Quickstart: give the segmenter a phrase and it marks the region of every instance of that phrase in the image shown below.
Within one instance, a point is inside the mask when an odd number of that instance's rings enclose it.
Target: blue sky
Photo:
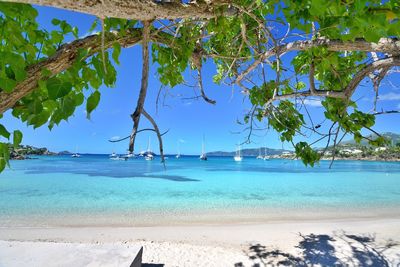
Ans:
[[[204,87],[209,97],[216,100],[217,104],[213,106],[201,100],[182,100],[182,96],[190,98],[194,96],[194,89],[182,86],[169,89],[163,106],[163,96],[156,114],[156,98],[160,85],[156,76],[156,66],[151,66],[150,74],[149,92],[146,101],[145,107],[154,117],[162,131],[169,130],[168,134],[164,136],[165,149],[166,153],[176,153],[178,140],[180,140],[181,152],[185,154],[199,154],[201,150],[201,141],[204,133],[206,140],[206,151],[224,150],[229,151],[235,150],[235,145],[242,142],[246,139],[247,133],[234,133],[243,131],[245,126],[237,124],[237,119],[242,120],[244,112],[250,108],[249,102],[241,93],[238,87],[219,86],[212,83],[212,77],[216,72],[212,62],[207,62],[203,68]],[[118,75],[115,88],[101,88],[102,97],[98,108],[92,113],[91,120],[86,119],[85,104],[78,108],[74,116],[51,131],[46,126],[33,130],[15,119],[7,111],[2,123],[10,130],[19,129],[23,131],[24,135],[23,143],[41,147],[47,147],[53,151],[69,150],[74,151],[77,146],[79,152],[98,153],[109,153],[113,151],[124,154],[128,146],[128,141],[117,143],[107,142],[110,138],[128,136],[132,128],[132,122],[130,116],[135,107],[140,86],[141,68],[141,46],[136,46],[128,49],[123,49],[120,58],[121,65],[116,66]],[[66,20],[72,25],[78,27],[81,36],[85,35],[90,27],[95,17],[83,14],[49,8],[39,7],[39,22],[42,27],[48,29],[52,28],[50,22],[52,18]],[[390,109],[399,109],[400,91],[399,74],[393,74],[389,82],[384,79],[381,90],[381,100],[377,108]],[[282,148],[291,149],[290,145],[281,143],[277,134],[272,130],[260,132],[256,132],[252,139],[253,143],[243,147],[257,147],[264,145],[274,148]],[[369,83],[364,83],[353,98],[360,99],[357,103],[367,111],[372,107],[373,92]],[[382,132],[388,131],[399,132],[399,125],[395,123],[398,118],[397,114],[378,117],[375,129]],[[148,132],[140,134],[137,140],[136,151],[146,149],[148,137],[151,136],[152,150],[157,151],[158,145],[156,136]],[[323,110],[320,106],[319,101],[308,101],[308,107],[311,113],[317,118],[316,122],[323,119]],[[140,129],[150,125],[142,117]],[[186,76],[190,81],[191,73],[187,72]]]

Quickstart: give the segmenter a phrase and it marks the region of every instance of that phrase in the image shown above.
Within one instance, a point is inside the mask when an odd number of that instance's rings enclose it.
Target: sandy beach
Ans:
[[[15,228],[9,227],[0,228],[0,266],[79,266],[82,262],[84,266],[125,266],[118,264],[131,257],[131,247],[144,246],[143,259],[144,266],[259,266],[287,265],[306,266],[312,265],[329,266],[335,265],[364,266],[397,266],[400,262],[400,219],[396,218],[375,219],[351,220],[286,221],[255,224],[230,224],[133,227],[24,227]]]

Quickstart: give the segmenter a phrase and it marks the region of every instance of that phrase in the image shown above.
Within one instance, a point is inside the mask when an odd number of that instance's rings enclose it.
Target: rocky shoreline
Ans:
[[[10,143],[9,147],[10,155],[10,159],[13,160],[19,160],[34,159],[30,156],[39,155],[58,155],[58,153],[52,152],[50,151],[46,148],[39,148],[27,145],[21,145],[16,148],[14,148]]]

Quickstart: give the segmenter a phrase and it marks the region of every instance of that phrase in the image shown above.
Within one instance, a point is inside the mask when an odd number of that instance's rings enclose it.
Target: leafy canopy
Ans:
[[[288,55],[280,50],[291,43],[301,41],[331,40],[353,43],[355,47],[359,41],[377,43],[383,38],[397,38],[400,34],[400,5],[398,1],[355,0],[341,1],[308,0],[296,1],[268,1],[234,0],[230,5],[221,5],[213,19],[157,20],[152,23],[151,35],[153,64],[157,65],[157,73],[161,83],[171,88],[184,82],[184,73],[189,67],[201,72],[201,62],[209,59],[214,61],[216,72],[213,79],[216,84],[233,84],[240,87],[248,96],[253,109],[243,117],[246,123],[253,124],[253,118],[266,124],[281,134],[281,141],[292,142],[296,153],[306,164],[314,165],[323,155],[312,148],[312,143],[303,142],[294,143],[295,136],[308,131],[318,134],[327,141],[327,147],[340,134],[351,134],[357,142],[364,138],[363,130],[372,128],[376,120],[374,115],[359,110],[356,103],[349,98],[326,96],[322,100],[328,130],[325,134],[317,131],[302,101],[311,94],[311,79],[320,92],[343,92],[360,70],[372,62],[393,55],[381,53],[372,54],[364,49],[335,50],[327,43],[320,45],[312,45]],[[0,94],[12,93],[26,82],[35,83],[36,89],[24,94],[11,108],[13,117],[36,128],[46,125],[50,129],[72,116],[77,107],[85,103],[88,116],[95,110],[101,98],[100,86],[113,87],[116,80],[115,64],[119,64],[119,56],[125,41],[138,37],[143,24],[137,21],[113,18],[105,18],[104,25],[105,40],[97,33],[97,42],[112,43],[94,51],[91,46],[84,45],[87,40],[83,38],[72,65],[60,71],[54,68],[39,67],[43,62],[61,51],[66,42],[79,38],[79,30],[66,22],[54,18],[51,23],[58,28],[51,31],[41,28],[37,21],[38,11],[30,5],[0,2]],[[14,145],[18,145],[23,137],[20,131],[10,132],[0,123],[0,135],[7,139],[13,136]],[[3,142],[0,146],[0,171],[7,165],[9,157],[7,144]],[[31,70],[38,66],[41,72],[40,77],[31,77]],[[235,8],[236,15],[227,17],[224,13],[227,8]],[[381,145],[386,140],[379,138],[369,142],[374,145]],[[93,23],[91,31],[95,29],[101,20],[97,19]],[[253,64],[255,73],[245,72]]]

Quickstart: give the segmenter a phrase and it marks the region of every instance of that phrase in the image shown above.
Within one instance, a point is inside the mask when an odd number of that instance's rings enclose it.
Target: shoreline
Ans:
[[[156,235],[159,240],[168,241],[172,241],[168,238],[177,239],[174,241],[179,241],[183,237],[187,237],[195,241],[204,239],[200,236],[206,233],[217,233],[221,231],[229,231],[237,229],[243,230],[246,234],[240,231],[232,231],[232,237],[239,236],[252,236],[265,230],[270,231],[299,233],[302,230],[306,232],[310,230],[318,231],[323,230],[346,230],[345,228],[356,231],[360,231],[364,230],[382,234],[383,233],[390,235],[386,230],[391,229],[390,234],[400,238],[400,217],[395,218],[376,218],[362,219],[358,218],[348,219],[322,220],[301,220],[281,221],[237,223],[225,223],[181,225],[117,226],[110,225],[106,226],[29,226],[9,227],[11,226],[0,226],[0,240],[27,241],[43,240],[51,241],[80,242],[89,241],[96,237],[103,242],[107,242],[147,239]],[[223,243],[228,240],[227,244],[233,244],[229,238],[219,240]],[[102,231],[110,233],[108,236],[102,236]],[[217,240],[221,235],[215,235]],[[199,232],[195,230],[204,230]],[[187,236],[190,232],[191,236]]]
[[[103,212],[81,213],[74,213],[58,215],[53,213],[34,214],[0,215],[0,228],[15,227],[147,227],[213,225],[224,225],[228,224],[241,225],[269,223],[289,223],[295,221],[305,222],[344,221],[377,220],[384,219],[400,219],[400,207],[393,206],[384,207],[380,206],[367,208],[345,207],[338,209],[337,207],[313,208],[304,207],[300,208],[291,207],[286,209],[276,208],[256,208],[250,209],[246,208],[227,210],[215,209],[176,211],[144,211],[140,210],[124,212]]]

